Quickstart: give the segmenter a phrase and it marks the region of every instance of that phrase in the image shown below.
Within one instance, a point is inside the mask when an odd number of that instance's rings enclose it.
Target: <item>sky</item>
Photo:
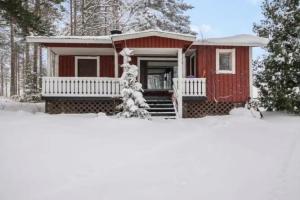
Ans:
[[[186,13],[191,17],[191,26],[193,30],[199,33],[198,37],[202,38],[217,37],[222,37],[235,35],[240,34],[255,34],[252,30],[254,21],[258,23],[263,17],[261,13],[261,4],[262,0],[186,0],[184,1],[190,4],[195,7]],[[255,48],[253,56],[256,57],[260,56],[265,52],[259,48]]]

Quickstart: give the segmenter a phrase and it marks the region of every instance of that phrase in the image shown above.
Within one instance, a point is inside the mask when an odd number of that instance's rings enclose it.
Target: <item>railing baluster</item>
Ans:
[[[94,78],[86,77],[88,78],[82,77],[43,77],[42,82],[42,96],[55,96],[59,97],[60,96],[97,96],[101,97],[102,96],[111,97],[120,96],[120,83],[118,78]]]

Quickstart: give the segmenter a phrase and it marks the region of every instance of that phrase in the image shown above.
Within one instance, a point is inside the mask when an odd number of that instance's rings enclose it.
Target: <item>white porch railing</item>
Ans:
[[[89,77],[43,77],[42,82],[42,96],[49,97],[117,97],[121,96],[120,93],[120,83],[118,78],[111,78]]]
[[[181,85],[182,91],[182,96],[194,97],[205,96],[206,96],[206,78],[182,78],[182,87]],[[178,82],[179,84],[178,78],[174,78],[173,81],[174,92],[175,96],[178,96]]]

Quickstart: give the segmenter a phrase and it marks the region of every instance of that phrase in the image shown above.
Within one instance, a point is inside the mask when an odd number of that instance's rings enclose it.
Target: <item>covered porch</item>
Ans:
[[[115,49],[102,49],[92,53],[91,49],[87,48],[74,48],[71,50],[67,47],[54,48],[48,47],[48,76],[42,78],[42,96],[44,99],[49,98],[74,98],[83,97],[90,98],[94,97],[101,98],[120,98],[122,89],[119,81],[122,71],[120,66],[123,62]],[[139,81],[143,84],[145,95],[152,96],[161,96],[170,95],[176,104],[178,116],[182,116],[182,97],[206,97],[206,78],[187,78],[187,71],[186,52],[181,48],[131,48],[135,51],[132,63],[137,65],[139,69]],[[59,64],[65,61],[59,60],[64,56],[73,56],[75,54],[81,56],[74,56],[74,62],[75,70],[71,76],[62,76],[59,68]],[[108,68],[103,61],[109,55],[113,60],[113,69],[109,77],[103,76],[105,68]]]

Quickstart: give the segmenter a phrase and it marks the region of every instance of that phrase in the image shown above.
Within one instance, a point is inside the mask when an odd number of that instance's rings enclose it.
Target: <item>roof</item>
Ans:
[[[27,42],[34,43],[98,43],[111,44],[112,42],[110,36],[27,36],[26,39]]]
[[[198,41],[194,42],[194,45],[215,45],[234,46],[246,46],[259,47],[263,47],[267,45],[269,41],[267,38],[264,38],[252,35],[246,34],[240,34],[242,35],[237,35],[228,37],[216,38],[211,38],[200,40],[196,40]]]
[[[269,40],[268,39],[246,34],[227,37],[217,38],[211,38],[200,40],[196,40],[196,36],[192,35],[172,32],[168,32],[159,30],[148,30],[146,31],[136,32],[120,34],[103,36],[30,36],[26,37],[27,42],[34,43],[85,43],[106,44],[110,44],[116,41],[133,39],[154,36],[189,41],[193,42],[193,45],[212,45],[233,46],[243,46],[262,47],[266,46]]]
[[[184,34],[180,33],[163,31],[159,30],[148,30],[144,31],[136,32],[120,34],[112,35],[111,37],[113,41],[117,41],[124,40],[140,38],[145,37],[155,36],[160,37],[164,37],[174,39],[189,41],[193,42],[196,40],[196,36],[188,34]]]

